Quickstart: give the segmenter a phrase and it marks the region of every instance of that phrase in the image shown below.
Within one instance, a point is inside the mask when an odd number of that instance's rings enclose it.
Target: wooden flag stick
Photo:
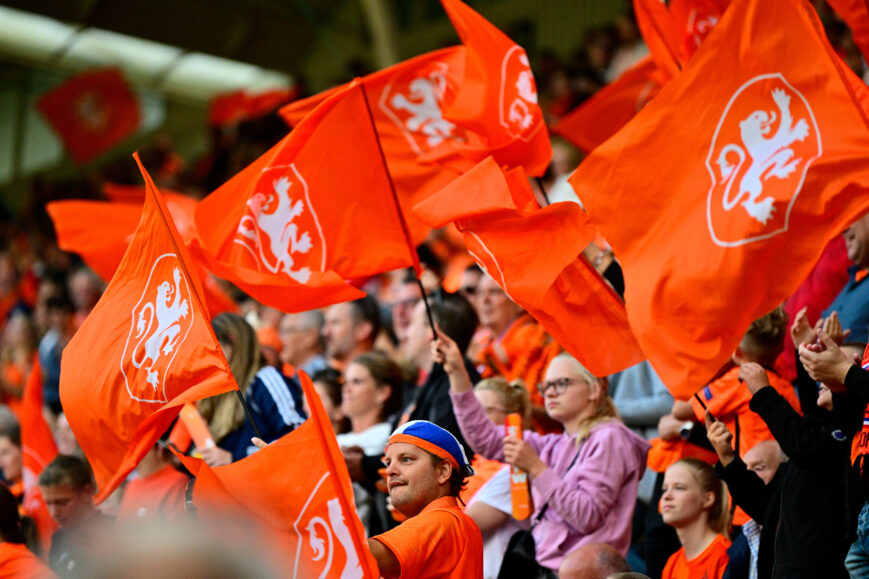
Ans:
[[[424,303],[427,316],[433,335],[437,336],[435,325],[429,301],[424,287],[421,281],[421,275],[422,271],[417,252],[413,244],[405,218],[399,202],[397,194],[391,174],[388,167],[371,108],[364,84],[360,79],[359,84],[363,96],[371,126],[375,136],[383,167],[388,180],[396,211],[404,233],[406,241],[411,257],[418,284],[421,291],[422,299]]]

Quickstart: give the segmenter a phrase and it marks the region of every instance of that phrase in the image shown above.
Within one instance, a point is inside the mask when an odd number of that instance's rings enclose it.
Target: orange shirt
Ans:
[[[480,377],[486,378],[498,375],[510,381],[517,379],[523,380],[529,391],[532,404],[542,406],[544,401],[537,390],[537,384],[541,381],[549,362],[561,351],[560,347],[534,318],[527,313],[523,313],[505,330],[502,336],[492,338],[479,354],[479,361],[484,367]]]
[[[702,553],[693,559],[686,560],[684,548],[681,548],[669,558],[662,574],[662,579],[721,579],[723,575],[729,559],[726,550],[731,544],[724,536],[718,535]]]
[[[483,579],[483,549],[481,533],[476,524],[460,508],[455,497],[446,496],[431,502],[417,515],[408,519],[395,528],[371,538],[384,544],[397,558],[401,567],[401,578],[408,579],[445,578],[468,579]]]
[[[57,577],[38,557],[28,550],[25,545],[5,542],[1,542],[0,547],[0,579],[48,579]]]
[[[660,438],[650,439],[651,448],[647,458],[647,466],[656,472],[663,473],[671,465],[684,458],[695,458],[714,465],[718,462],[717,454],[704,448],[700,447],[680,438],[675,440],[664,440]]]
[[[189,477],[168,465],[148,477],[131,480],[125,487],[116,521],[123,523],[138,519],[159,517],[165,520],[169,520],[185,513],[185,492]]]
[[[737,381],[740,367],[736,366],[698,393],[714,417],[725,424],[732,434],[736,435],[735,425],[737,415],[739,422],[739,453],[741,458],[751,448],[759,442],[774,438],[761,417],[749,409],[751,394],[746,385]],[[774,373],[767,371],[770,384],[796,411],[800,412],[799,398],[792,384]],[[704,419],[705,411],[695,397],[690,400],[697,419],[702,423]]]

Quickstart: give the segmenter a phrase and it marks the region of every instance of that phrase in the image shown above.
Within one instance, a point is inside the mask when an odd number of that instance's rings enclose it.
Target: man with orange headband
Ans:
[[[369,547],[378,564],[381,575],[387,579],[400,578],[454,577],[458,578],[483,579],[483,550],[481,533],[473,520],[464,513],[457,500],[466,478],[474,474],[462,447],[451,433],[429,421],[411,421],[398,428],[389,439],[385,457],[387,484],[393,507],[409,519],[391,530],[369,539]]]

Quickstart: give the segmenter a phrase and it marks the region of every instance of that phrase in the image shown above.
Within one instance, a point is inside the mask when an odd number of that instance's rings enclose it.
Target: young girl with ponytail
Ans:
[[[728,534],[730,519],[726,484],[716,477],[712,466],[698,459],[688,458],[677,461],[665,471],[660,507],[662,516],[665,523],[676,529],[682,548],[670,557],[662,575],[662,579],[720,579],[723,575],[728,562],[727,549],[729,545]]]

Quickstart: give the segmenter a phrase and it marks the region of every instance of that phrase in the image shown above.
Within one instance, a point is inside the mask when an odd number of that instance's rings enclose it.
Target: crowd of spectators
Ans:
[[[536,544],[537,577],[603,577],[632,570],[653,577],[869,577],[869,505],[865,500],[869,427],[863,417],[869,397],[869,374],[860,363],[869,333],[869,300],[864,299],[869,255],[869,216],[847,229],[843,237],[852,266],[849,283],[817,321],[800,312],[790,321],[781,307],[753,323],[726,367],[692,400],[675,400],[647,361],[612,376],[593,376],[477,266],[454,267],[468,257],[449,234],[435,231],[419,251],[426,272],[419,284],[412,271],[395,271],[368,280],[365,298],[314,311],[285,314],[258,303],[227,284],[239,312],[216,315],[212,326],[266,443],[302,425],[311,410],[297,383],[300,369],[311,375],[352,476],[356,510],[370,537],[396,527],[402,518],[386,500],[381,461],[391,432],[410,421],[427,419],[453,434],[477,473],[459,495],[482,534],[485,578],[518,576],[502,564],[514,533],[530,529]],[[113,526],[169,521],[171,529],[185,529],[191,515],[184,502],[189,475],[161,442],[149,452],[122,488],[103,504],[93,505],[93,477],[64,415],[58,391],[61,353],[100,297],[106,284],[76,256],[59,251],[44,206],[47,201],[69,198],[101,199],[103,182],[137,183],[134,163],[119,160],[71,181],[52,183],[37,179],[20,212],[0,216],[0,476],[0,575],[10,561],[22,576],[97,576],[122,560],[116,552],[102,569],[92,560],[96,543],[108,544]],[[611,26],[588,31],[572,59],[545,53],[534,58],[542,108],[550,125],[648,53],[628,14]],[[141,156],[160,184],[199,199],[267,150],[287,129],[274,114],[212,130],[212,149],[203,158],[185,163],[163,138]],[[61,455],[43,470],[37,481],[53,523],[20,516],[24,496],[19,415],[25,385],[38,366],[46,416]],[[252,426],[233,392],[198,403],[215,445],[190,449],[212,466],[229,464],[255,452]],[[512,517],[510,465],[528,472],[534,513],[524,522]],[[822,6],[828,34],[847,63],[863,75],[865,67],[847,29]],[[268,562],[236,559],[203,543],[185,551],[207,553],[244,577],[268,574]],[[552,187],[578,164],[578,153],[554,138],[554,159],[542,184]],[[505,435],[504,419],[513,412],[524,418],[525,439]],[[786,334],[799,349],[793,368],[781,368]],[[129,547],[129,561],[141,560],[141,544]],[[438,333],[430,327],[424,292]],[[172,548],[154,541],[170,557]]]

